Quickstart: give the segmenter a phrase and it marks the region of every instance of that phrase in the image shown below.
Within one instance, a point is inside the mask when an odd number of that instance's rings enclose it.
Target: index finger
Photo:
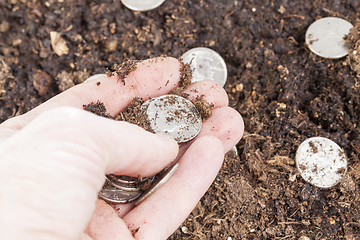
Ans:
[[[84,104],[100,101],[104,104],[108,112],[113,116],[117,115],[121,111],[130,104],[134,97],[138,97],[145,100],[166,94],[178,87],[182,74],[181,70],[182,64],[178,59],[170,57],[159,57],[137,62],[129,69],[129,73],[122,79],[116,74],[109,77],[104,76],[92,81],[77,85],[62,93],[54,97],[26,114],[27,115],[36,116],[49,109],[60,106],[70,106],[79,108],[83,108]]]

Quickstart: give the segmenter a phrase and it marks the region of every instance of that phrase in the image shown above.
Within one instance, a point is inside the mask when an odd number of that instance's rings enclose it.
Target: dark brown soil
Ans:
[[[170,239],[360,239],[360,205],[359,194],[360,172],[360,147],[359,124],[360,88],[357,75],[350,67],[348,58],[336,60],[322,59],[311,52],[305,44],[304,38],[307,27],[320,17],[335,16],[343,18],[354,24],[359,20],[360,2],[356,0],[258,0],[222,0],[166,0],[160,7],[148,12],[134,12],[124,7],[119,1],[107,0],[102,1],[70,0],[64,1],[0,0],[0,122],[26,112],[53,96],[93,74],[102,73],[116,62],[120,64],[126,59],[139,60],[162,55],[178,57],[187,50],[199,46],[212,48],[224,58],[228,68],[228,80],[225,86],[232,106],[243,115],[246,133],[237,146],[239,157],[228,156],[213,185],[189,217]],[[348,171],[341,184],[329,189],[319,189],[308,184],[297,174],[294,158],[297,147],[305,138],[319,136],[330,138],[343,148],[348,158]],[[60,56],[53,51],[50,39],[50,31],[58,32],[68,48],[68,53]],[[66,53],[66,46],[61,49]]]
[[[354,25],[354,26],[350,31],[350,32],[345,38],[348,44],[349,48],[349,53],[348,57],[349,61],[349,64],[352,70],[356,72],[359,79],[360,75],[360,20],[358,20]],[[358,85],[358,84],[359,83],[355,84]]]

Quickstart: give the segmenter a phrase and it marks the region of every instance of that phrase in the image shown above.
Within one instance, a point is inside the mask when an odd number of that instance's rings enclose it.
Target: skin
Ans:
[[[226,92],[212,81],[196,82],[183,91],[190,94],[190,99],[201,96],[215,105],[212,116],[203,123],[202,129],[197,137],[179,148],[176,142],[168,136],[151,134],[135,125],[104,118],[82,110],[84,104],[100,101],[104,103],[108,111],[114,116],[126,107],[135,96],[145,99],[166,94],[178,86],[181,74],[179,70],[181,66],[178,60],[173,58],[157,58],[138,63],[137,68],[125,78],[125,85],[115,77],[102,77],[76,86],[54,97],[26,114],[5,121],[0,126],[0,239],[45,239],[49,240],[128,239],[165,239],[173,233],[189,214],[212,183],[223,162],[224,154],[232,148],[240,139],[244,131],[243,121],[238,112],[228,106],[228,100]],[[153,175],[175,160],[179,162],[179,168],[171,178],[156,192],[136,208],[132,203],[111,205],[98,199],[97,195],[104,182],[104,175],[111,173],[132,176],[149,176]]]

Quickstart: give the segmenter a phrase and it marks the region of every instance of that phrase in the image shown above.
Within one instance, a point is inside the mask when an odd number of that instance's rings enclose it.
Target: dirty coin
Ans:
[[[196,137],[200,130],[202,125],[202,121],[201,116],[199,112],[192,102],[182,97],[175,95],[166,95],[151,99],[144,103],[142,106],[143,111],[147,114],[148,120],[149,118],[151,128],[153,129],[155,133],[159,133],[171,136],[179,143],[187,142]]]
[[[324,188],[329,188],[339,183],[342,177],[346,174],[347,170],[347,160],[344,151],[334,142],[329,139],[321,137],[313,137],[308,139],[301,143],[297,150],[296,155],[296,162],[297,168],[304,180],[317,187]]]
[[[334,17],[327,17],[318,20],[311,24],[307,30],[305,38],[307,44],[310,50],[319,56],[324,58],[335,59],[345,57],[348,53],[348,47],[343,37],[348,34],[353,25],[347,21],[343,19]]]
[[[227,78],[227,69],[226,64],[222,57],[215,51],[209,48],[202,47],[198,47],[189,50],[182,55],[181,58],[184,63],[191,63],[191,69],[193,70],[192,77],[192,82],[204,80],[211,80],[223,87],[225,85]]]

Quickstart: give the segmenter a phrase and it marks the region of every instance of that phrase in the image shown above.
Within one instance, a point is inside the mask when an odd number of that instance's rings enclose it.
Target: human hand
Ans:
[[[158,58],[137,63],[137,68],[126,77],[124,86],[116,76],[104,77],[78,85],[56,96],[28,113],[8,120],[0,125],[0,239],[119,239],[165,239],[172,234],[192,210],[211,184],[221,166],[225,153],[239,141],[243,132],[243,121],[238,112],[228,107],[227,93],[212,81],[204,81],[191,84],[183,91],[190,94],[189,99],[193,100],[198,96],[204,95],[204,99],[214,104],[215,108],[211,117],[204,122],[201,131],[195,139],[178,147],[177,143],[169,137],[150,133],[134,125],[97,116],[82,109],[84,104],[100,101],[104,103],[109,113],[114,117],[129,104],[135,96],[146,99],[166,94],[179,85],[181,64],[176,58]],[[122,175],[147,177],[153,175],[172,162],[177,157],[180,167],[165,184],[143,203],[136,207],[132,203],[111,205],[97,199],[97,195],[104,182],[104,175],[112,173]]]

